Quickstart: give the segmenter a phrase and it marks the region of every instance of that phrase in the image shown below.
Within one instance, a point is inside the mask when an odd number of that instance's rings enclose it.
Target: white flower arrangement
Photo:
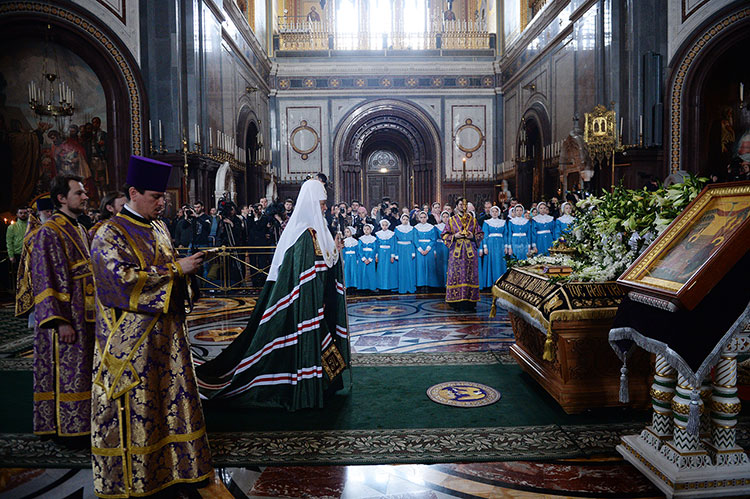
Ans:
[[[613,281],[625,271],[668,226],[676,217],[698,194],[708,179],[689,176],[682,184],[675,184],[667,188],[663,187],[654,192],[643,190],[630,190],[620,187],[599,197],[591,196],[576,204],[579,212],[573,227],[554,244],[561,243],[574,250],[574,254],[556,254],[532,257],[526,260],[512,260],[510,265],[521,266],[542,265],[571,267],[572,273],[565,277],[564,281]]]

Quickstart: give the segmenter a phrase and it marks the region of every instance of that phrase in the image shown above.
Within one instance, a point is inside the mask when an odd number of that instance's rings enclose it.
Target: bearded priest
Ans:
[[[101,497],[147,496],[161,491],[170,497],[191,493],[183,490],[203,485],[213,471],[204,418],[195,378],[185,324],[185,302],[188,292],[186,277],[199,269],[204,255],[201,251],[187,258],[178,258],[166,226],[159,218],[162,211],[171,165],[150,159],[132,155],[129,163],[125,193],[128,200],[120,213],[106,221],[97,232],[91,245],[92,265],[96,287],[98,307],[92,393],[92,456],[95,492]]]
[[[268,277],[246,328],[233,342],[214,359],[196,367],[201,393],[210,399],[223,400],[235,407],[279,407],[292,411],[305,408],[322,408],[325,396],[343,386],[342,373],[349,365],[350,354],[343,269],[339,255],[342,245],[332,237],[323,215],[327,198],[324,174],[316,177],[308,180],[302,185],[295,208],[275,250]]]

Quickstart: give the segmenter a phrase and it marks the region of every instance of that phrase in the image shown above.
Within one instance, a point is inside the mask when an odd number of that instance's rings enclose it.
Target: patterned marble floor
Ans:
[[[414,465],[342,466],[300,466],[253,468],[223,468],[216,470],[234,497],[359,498],[455,498],[608,497],[661,497],[657,490],[630,465],[617,458],[605,457],[599,459],[568,461],[516,461],[489,463]],[[489,319],[491,297],[484,295],[475,312],[456,312],[446,305],[440,294],[425,295],[349,297],[349,314],[353,353],[396,357],[404,353],[429,352],[491,352],[504,355],[514,340],[506,312],[499,310],[495,319]],[[208,297],[199,302],[189,319],[189,331],[195,353],[205,357],[213,357],[242,331],[255,304],[254,297]],[[0,469],[0,496],[12,498],[35,497],[74,498],[93,497],[91,470],[41,469]],[[29,354],[18,327],[13,337],[15,351]]]

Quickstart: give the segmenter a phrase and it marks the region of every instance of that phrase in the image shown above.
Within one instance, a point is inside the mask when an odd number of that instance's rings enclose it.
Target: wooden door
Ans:
[[[372,174],[367,177],[367,192],[368,196],[367,200],[369,208],[380,203],[384,197],[388,197],[393,201],[397,201],[399,205],[403,205],[403,199],[401,175],[392,175]]]

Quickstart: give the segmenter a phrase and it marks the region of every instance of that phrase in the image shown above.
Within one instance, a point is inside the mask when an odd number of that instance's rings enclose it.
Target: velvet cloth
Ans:
[[[706,376],[724,346],[731,336],[730,332],[737,321],[745,312],[750,301],[750,287],[747,280],[750,275],[750,252],[746,254],[703,299],[692,311],[682,310],[671,312],[659,309],[624,298],[619,308],[609,335],[610,343],[620,358],[626,357],[637,345],[652,353],[663,354],[678,371],[693,382]]]

